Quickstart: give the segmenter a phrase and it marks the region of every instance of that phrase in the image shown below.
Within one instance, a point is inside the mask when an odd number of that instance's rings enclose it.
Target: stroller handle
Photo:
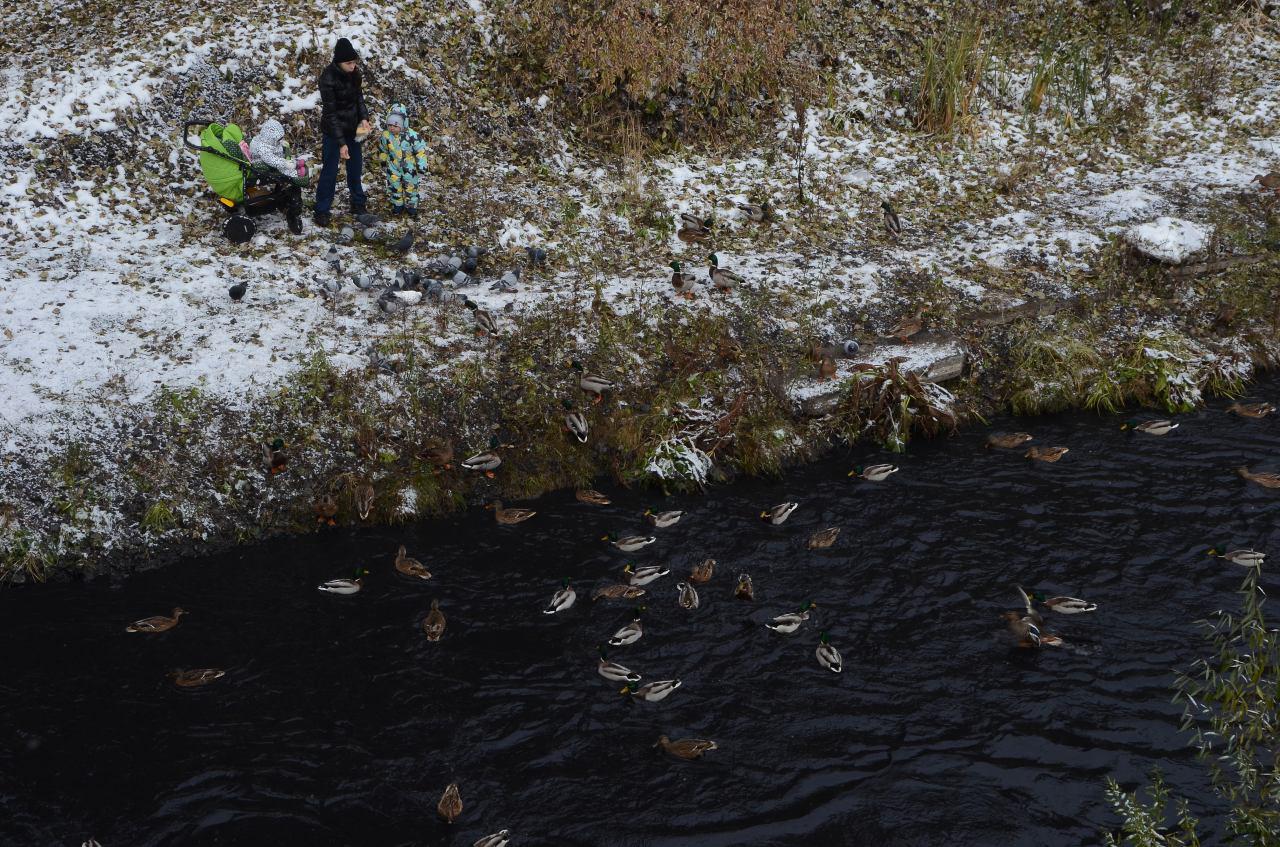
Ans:
[[[192,126],[201,127],[207,126],[214,121],[207,119],[198,119],[196,120],[189,120],[184,123],[183,130],[183,142],[185,147],[198,152],[207,152],[218,153],[219,151],[213,150],[200,144],[191,142],[190,130]]]

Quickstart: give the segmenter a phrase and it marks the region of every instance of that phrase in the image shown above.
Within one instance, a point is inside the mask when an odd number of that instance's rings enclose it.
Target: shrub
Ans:
[[[945,36],[928,38],[924,48],[924,61],[914,99],[914,122],[917,129],[929,132],[948,134],[967,129],[975,105],[980,83],[986,73],[990,57],[983,42],[983,29],[976,27],[967,27],[953,31],[944,26]]]
[[[639,130],[652,139],[671,140],[692,134],[721,136],[734,119],[750,117],[753,110],[778,107],[781,92],[811,83],[816,63],[804,56],[801,44],[810,9],[804,0],[724,0],[718,4],[693,0],[504,0],[494,9],[498,59],[518,85],[533,91],[551,91],[581,123],[580,130],[593,139],[628,143]]]

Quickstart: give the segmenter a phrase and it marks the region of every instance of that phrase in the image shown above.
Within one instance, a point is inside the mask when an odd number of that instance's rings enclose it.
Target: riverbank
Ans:
[[[891,449],[1005,408],[1020,413],[1144,403],[1172,412],[1194,408],[1206,393],[1239,393],[1255,369],[1280,359],[1280,238],[1275,199],[1251,181],[1280,164],[1280,58],[1275,22],[1259,12],[1168,28],[1104,32],[1074,94],[1066,68],[1088,33],[1020,34],[991,53],[963,129],[944,137],[916,132],[901,97],[921,71],[880,51],[840,54],[822,102],[789,108],[762,138],[711,151],[609,152],[581,143],[552,103],[478,84],[491,57],[486,5],[440,4],[409,13],[350,3],[320,23],[292,7],[249,34],[221,12],[158,7],[155,18],[64,21],[47,54],[5,75],[0,120],[4,157],[16,175],[0,199],[0,293],[7,318],[0,346],[0,388],[7,394],[0,487],[0,582],[125,570],[247,541],[317,528],[316,502],[332,495],[338,524],[404,521],[501,497],[510,501],[591,483],[683,489],[820,457],[837,444],[873,438]],[[434,172],[414,254],[400,261],[378,242],[339,246],[347,270],[393,272],[470,243],[490,248],[467,295],[498,317],[498,337],[477,337],[465,308],[420,304],[388,318],[351,286],[331,305],[313,285],[335,231],[289,236],[278,219],[240,249],[216,234],[220,218],[175,130],[188,115],[228,116],[249,127],[280,114],[298,141],[315,137],[311,80],[325,60],[323,30],[369,45],[374,110],[408,102],[429,136]],[[1125,240],[1132,228],[1165,216],[1197,224],[1208,238],[1177,265],[1140,257]],[[587,412],[592,434],[583,446],[564,433],[562,399],[588,405],[566,360],[618,382],[620,390]],[[691,302],[674,296],[667,281],[673,258],[701,274],[711,250],[748,282],[728,295],[700,286]],[[432,464],[427,449],[447,439],[460,459],[485,449],[496,434],[504,464],[493,479]],[[524,246],[546,247],[548,267],[526,269],[518,294],[501,294],[488,284],[522,261]],[[862,348],[821,381],[808,349],[852,339]],[[712,239],[689,245],[674,231],[677,214],[715,217]],[[931,338],[900,345],[890,333],[922,308]],[[286,471],[268,474],[261,446],[279,437],[286,445]],[[880,199],[892,199],[905,227],[895,240],[881,226]],[[754,224],[736,205],[769,199],[772,220]],[[129,49],[111,54],[87,46],[106,29]],[[34,37],[42,5],[5,26]],[[923,14],[893,24],[895,40],[927,28]],[[250,284],[239,305],[224,294],[234,280]],[[851,46],[876,36],[863,22]],[[363,518],[357,502],[372,489],[373,503]]]

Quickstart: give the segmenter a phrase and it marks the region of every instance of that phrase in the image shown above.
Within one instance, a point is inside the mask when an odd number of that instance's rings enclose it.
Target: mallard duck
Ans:
[[[985,443],[986,448],[995,447],[1009,449],[1017,448],[1026,442],[1032,440],[1033,436],[1028,433],[1022,432],[1015,432],[1013,433],[993,433],[988,436]]]
[[[1035,591],[1028,592],[1020,586],[1015,586],[1023,598],[1027,612],[1038,623],[1042,622],[1039,616],[1033,609],[1032,601],[1038,602],[1056,613],[1065,614],[1076,614],[1093,612],[1097,610],[1097,604],[1076,598],[1063,596],[1047,597],[1043,592]]]
[[[739,574],[735,588],[735,597],[747,601],[754,601],[754,591],[752,578],[749,574],[744,572]]]
[[[717,254],[710,254],[709,278],[716,291],[727,292],[745,284],[745,278],[738,274],[727,269],[720,268]]]
[[[402,575],[423,580],[430,580],[433,576],[426,567],[419,561],[408,556],[405,545],[400,545],[397,551],[394,562],[395,569]]]
[[[606,506],[611,504],[611,500],[607,496],[596,490],[592,489],[578,489],[575,493],[576,499],[580,502],[592,505]]]
[[[678,679],[655,681],[638,687],[636,683],[629,683],[619,692],[623,694],[630,694],[633,698],[650,702],[658,702],[664,699],[682,685],[682,681]]]
[[[682,272],[680,262],[673,261],[669,264],[672,269],[671,284],[677,294],[688,299],[693,299],[695,289],[699,278],[695,274]]]
[[[1038,625],[1028,617],[1014,611],[1006,611],[1001,616],[1010,631],[1015,637],[1020,647],[1038,647],[1042,641]]]
[[[842,658],[837,648],[829,644],[827,632],[823,631],[820,635],[820,642],[816,649],[815,654],[820,665],[834,673],[840,673],[842,669]]]
[[[680,229],[709,234],[714,225],[714,219],[710,217],[704,219],[687,212],[681,212],[678,220]]]
[[[1260,183],[1260,190],[1271,190],[1280,193],[1280,170],[1274,169],[1266,174],[1256,176],[1250,181]]]
[[[515,525],[527,520],[536,515],[537,511],[521,508],[506,508],[501,500],[492,500],[485,508],[493,511],[497,523],[504,525]]]
[[[678,594],[678,603],[681,608],[690,610],[698,608],[700,604],[700,599],[695,587],[691,584],[686,582],[679,582],[676,587]]]
[[[269,444],[264,444],[262,448],[264,460],[269,475],[275,475],[282,472],[286,469],[288,460],[285,443],[282,439],[277,437]]]
[[[571,400],[563,399],[562,403],[565,413],[563,418],[566,430],[581,443],[586,443],[589,435],[589,424],[584,414],[576,408]]]
[[[607,680],[618,682],[638,683],[642,679],[640,675],[617,663],[608,660],[606,649],[602,645],[599,649],[599,656],[598,673]]]
[[[472,319],[475,325],[477,335],[497,336],[499,332],[496,318],[488,311],[480,308],[474,301],[467,299],[463,303],[471,312]]]
[[[808,620],[810,616],[810,610],[816,608],[816,604],[809,600],[797,612],[783,614],[773,618],[772,622],[766,623],[766,627],[783,634],[792,634],[800,627],[803,622]]]
[[[716,560],[712,558],[707,558],[692,569],[688,578],[690,582],[698,584],[704,584],[710,581],[713,576]]]
[[[444,634],[447,624],[446,617],[440,608],[438,599],[433,599],[430,610],[422,625],[428,641],[438,642]]]
[[[1242,549],[1219,553],[1217,547],[1208,551],[1209,555],[1225,559],[1235,564],[1247,567],[1257,567],[1261,566],[1266,557],[1265,553],[1247,549]],[[1221,550],[1227,550],[1226,545],[1222,545]]]
[[[177,625],[180,617],[187,612],[183,609],[175,606],[171,616],[156,615],[135,621],[126,627],[126,631],[132,633],[158,633],[172,629]]]
[[[1243,404],[1238,402],[1234,402],[1227,407],[1226,411],[1242,417],[1257,419],[1262,418],[1274,412],[1276,408],[1273,404],[1266,402]]]
[[[783,524],[790,516],[798,506],[799,502],[785,502],[776,505],[760,513],[761,519],[766,521],[775,526]]]
[[[896,212],[888,200],[882,200],[881,206],[883,226],[890,237],[896,240],[902,234],[902,224]]]
[[[323,592],[341,595],[352,595],[359,592],[362,588],[362,581],[361,576],[366,572],[358,569],[356,578],[351,578],[335,579],[327,581],[316,587]]]
[[[505,829],[500,831],[483,837],[474,842],[473,847],[508,847],[510,842],[509,835],[509,830]]]
[[[632,621],[618,630],[608,641],[609,646],[613,647],[628,646],[639,640],[643,635],[643,627],[640,616],[645,607],[636,608]]]
[[[442,469],[451,470],[454,457],[454,448],[451,442],[445,441],[431,444],[423,448],[418,454],[419,458]]]
[[[890,475],[897,472],[899,468],[891,464],[874,464],[866,466],[857,466],[847,475],[850,477],[857,477],[867,481],[878,482],[886,480]]]
[[[317,522],[331,526],[336,524],[335,517],[338,511],[338,505],[333,495],[326,492],[318,498],[314,504],[313,508],[317,518]]]
[[[1267,488],[1280,488],[1280,474],[1268,472],[1251,472],[1247,466],[1240,466],[1235,471],[1244,479]]]
[[[766,221],[772,219],[772,210],[767,200],[760,204],[741,203],[737,204],[737,208],[745,213],[749,220],[755,223],[761,223]]]
[[[637,569],[629,563],[624,567],[623,572],[632,586],[643,586],[669,574],[669,569],[658,566],[648,566]]]
[[[666,528],[675,525],[685,515],[684,511],[673,510],[654,513],[651,509],[646,509],[644,516],[648,519],[651,524],[657,528]]]
[[[693,760],[700,758],[706,752],[719,749],[715,741],[689,738],[672,741],[667,735],[663,734],[659,738],[653,748],[660,748],[665,752],[680,759]]]
[[[444,791],[437,805],[437,812],[444,821],[451,824],[460,816],[463,810],[463,804],[460,794],[458,783],[450,783]]]
[[[902,319],[896,328],[890,331],[889,335],[896,338],[904,343],[911,344],[910,338],[918,333],[924,328],[924,316],[929,310],[920,308],[913,316]]]
[[[169,676],[177,686],[185,688],[192,688],[206,685],[225,676],[225,670],[214,668],[201,668],[197,669],[170,671]]]
[[[620,583],[616,583],[597,588],[592,595],[592,601],[594,602],[600,599],[635,599],[647,594],[646,590],[637,586]]]
[[[373,505],[375,497],[375,490],[371,484],[366,483],[358,488],[355,495],[358,514],[361,520],[367,520]]]
[[[817,373],[819,379],[826,381],[834,378],[837,372],[837,367],[834,358],[827,356],[822,356],[817,363]]]
[[[464,460],[461,464],[464,469],[484,472],[486,477],[494,478],[494,472],[502,463],[502,458],[496,451],[502,444],[494,434],[490,439],[490,447],[488,451],[476,454]]]
[[[570,367],[579,373],[579,386],[584,392],[593,395],[593,404],[597,404],[602,401],[604,393],[616,391],[617,384],[613,381],[597,375],[588,374],[580,361],[575,359],[570,362]]]
[[[1070,450],[1066,447],[1047,447],[1033,446],[1024,453],[1024,457],[1037,461],[1048,463],[1052,463],[1056,462]]]
[[[810,536],[807,545],[809,549],[826,549],[832,547],[841,532],[841,527],[829,527],[815,532]]]
[[[572,607],[576,601],[576,592],[570,584],[570,579],[567,577],[562,580],[562,587],[554,593],[546,609],[542,610],[544,614],[555,614],[559,612],[565,611]]]
[[[607,534],[601,539],[608,541],[618,550],[622,552],[635,552],[656,541],[656,537],[650,536],[630,536],[616,537],[611,534]]]
[[[1139,423],[1137,420],[1131,420],[1127,421],[1122,425],[1122,429],[1140,432],[1156,436],[1162,436],[1177,428],[1180,424],[1164,419],[1157,419]]]

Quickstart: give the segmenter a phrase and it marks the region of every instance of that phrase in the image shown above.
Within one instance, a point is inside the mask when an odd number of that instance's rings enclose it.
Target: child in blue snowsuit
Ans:
[[[406,214],[416,218],[417,214],[419,181],[428,166],[425,144],[417,132],[409,128],[407,110],[401,104],[394,104],[387,115],[385,123],[386,129],[379,135],[378,150],[386,164],[388,193],[394,215]]]

